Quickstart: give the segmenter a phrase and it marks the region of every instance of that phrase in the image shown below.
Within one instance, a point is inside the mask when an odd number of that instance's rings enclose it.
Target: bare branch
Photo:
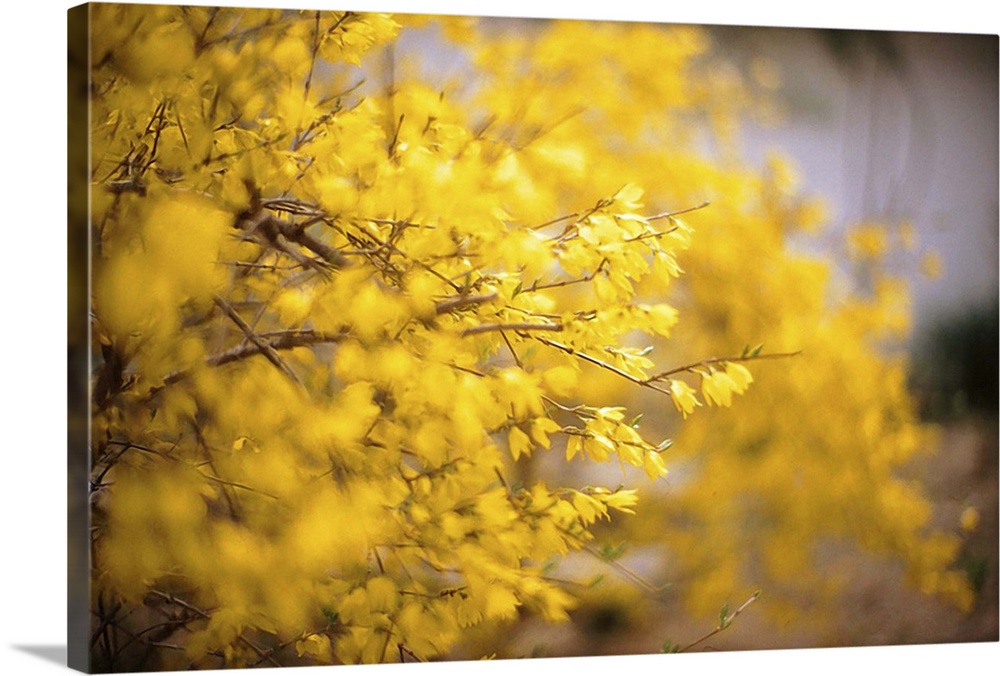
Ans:
[[[753,355],[709,358],[693,363],[671,369],[660,373],[650,377],[643,382],[647,384],[663,380],[682,372],[691,372],[698,368],[720,363],[753,361],[764,359],[772,359],[793,357],[800,355],[803,351],[799,351],[788,353],[774,353]]]
[[[530,287],[523,290],[526,292],[532,292],[540,290],[564,287],[576,284],[589,282],[595,278],[605,267],[609,262],[607,258],[603,258],[597,268],[591,273],[583,277],[542,284],[537,281]]]
[[[760,597],[762,591],[758,590],[753,595],[731,614],[723,614],[718,625],[710,632],[677,651],[679,652],[685,652],[731,626],[732,622],[754,602]]]
[[[304,262],[301,255],[289,250],[280,240],[279,236],[297,244],[321,257],[331,267],[335,269],[347,266],[347,262],[340,252],[320,241],[305,231],[309,224],[315,220],[305,223],[293,223],[279,219],[269,214],[260,212],[254,215],[242,218],[237,225],[247,233],[258,233],[271,245],[287,253],[300,262]],[[306,259],[311,267],[317,267],[317,261]]]
[[[231,306],[221,297],[216,296],[214,300],[215,304],[226,313],[229,318],[237,325],[251,343],[255,345],[265,357],[295,383],[302,387],[301,381],[277,353],[273,346],[256,334],[253,330]]]
[[[669,392],[657,386],[649,379],[643,379],[632,375],[608,363],[582,352],[577,351],[573,348],[542,337],[534,337],[538,342],[554,348],[604,369],[637,385],[645,387],[669,396]]]
[[[501,330],[501,335],[517,367],[523,369],[524,366],[519,356],[510,341],[505,332]]]
[[[277,496],[241,483],[225,480],[215,476],[199,471],[199,473],[207,479],[220,484],[256,493],[275,500],[279,499]]]
[[[652,599],[660,603],[664,603],[661,593],[672,585],[672,583],[668,583],[658,586],[651,583],[618,561],[609,558],[601,553],[601,551],[589,543],[584,543],[583,548],[589,553],[616,570],[629,581],[649,594]]]
[[[652,216],[646,217],[646,221],[652,221],[672,218],[677,216],[696,211],[706,208],[711,205],[709,201],[705,201],[700,204],[695,206],[669,212],[665,212]]]
[[[292,331],[263,333],[258,335],[267,341],[268,346],[274,350],[284,350],[314,345],[338,343],[346,337],[347,333],[329,333],[306,330],[304,331]],[[254,344],[238,346],[210,356],[205,360],[206,366],[215,367],[241,360],[261,353],[261,348]],[[169,385],[177,382],[188,376],[190,372],[186,368],[168,374],[164,379],[164,385]]]
[[[491,294],[471,295],[462,295],[442,301],[436,304],[435,310],[438,315],[445,314],[452,311],[464,309],[476,305],[490,302],[498,298],[498,293],[489,293]]]
[[[311,88],[317,56],[320,45],[320,27],[321,11],[316,11],[314,19],[314,30],[313,43],[311,49],[310,65],[304,85],[304,89],[303,98],[304,102],[308,100],[308,96]],[[343,16],[340,21],[343,21]]]
[[[563,324],[521,322],[523,323],[502,323],[484,324],[469,328],[463,331],[461,335],[464,337],[494,331],[551,331],[558,332],[563,330]]]
[[[172,594],[153,589],[150,593],[164,599],[169,602],[180,606],[196,614],[202,618],[209,619],[211,616],[211,611],[205,611],[183,600],[178,598]],[[270,662],[275,666],[283,666],[271,657],[270,653],[240,634],[237,639],[256,653],[261,658],[265,659]]]

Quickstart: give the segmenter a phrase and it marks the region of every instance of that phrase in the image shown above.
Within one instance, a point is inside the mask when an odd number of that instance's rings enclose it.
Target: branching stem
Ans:
[[[723,631],[729,627],[735,619],[760,597],[762,591],[758,590],[746,601],[738,608],[730,614],[723,616],[720,620],[719,624],[710,632],[677,651],[679,652],[685,652]]]
[[[686,372],[691,372],[698,368],[722,363],[735,362],[742,362],[766,359],[788,358],[800,355],[803,351],[799,350],[794,352],[786,353],[775,353],[752,355],[708,358],[700,361],[671,369],[652,376],[645,380],[642,384],[648,384],[664,380],[679,373]]]
[[[644,379],[637,377],[601,360],[582,352],[577,351],[573,348],[546,338],[536,336],[534,339],[543,344],[561,351],[567,354],[578,357],[582,360],[604,369],[637,385],[645,387],[669,396],[669,392],[654,384],[653,379]]]
[[[541,323],[522,322],[518,323],[496,323],[479,325],[474,327],[470,327],[462,332],[463,337],[496,331],[547,331],[558,332],[563,330],[563,325],[559,323]]]

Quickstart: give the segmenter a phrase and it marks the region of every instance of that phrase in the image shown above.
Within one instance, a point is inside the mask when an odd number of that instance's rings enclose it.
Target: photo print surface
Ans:
[[[69,10],[71,307],[87,308],[70,318],[70,665],[85,672],[130,672],[643,654],[715,651],[997,641],[997,36],[319,10],[96,3]]]

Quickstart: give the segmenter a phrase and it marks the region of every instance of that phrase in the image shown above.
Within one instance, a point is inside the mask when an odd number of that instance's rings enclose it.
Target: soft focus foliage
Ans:
[[[786,166],[755,174],[738,166],[728,145],[752,100],[733,70],[708,66],[706,37],[694,28],[560,22],[532,25],[527,34],[478,32],[472,21],[446,20],[443,33],[468,49],[476,86],[451,88],[390,57],[397,35],[430,28],[426,18],[328,12],[94,5],[93,15],[92,204],[94,386],[93,457],[95,655],[103,668],[170,668],[420,660],[445,657],[469,627],[507,622],[526,612],[562,622],[574,606],[573,588],[547,574],[550,561],[590,544],[597,522],[664,501],[635,524],[657,523],[636,536],[673,550],[685,569],[686,594],[697,609],[770,582],[808,590],[823,580],[808,548],[830,536],[902,557],[920,588],[970,602],[963,580],[947,571],[957,541],[923,532],[929,514],[918,488],[894,478],[894,471],[929,440],[910,412],[902,362],[882,356],[876,342],[906,330],[905,290],[895,280],[877,278],[871,298],[850,298],[836,291],[831,264],[790,247],[791,235],[815,227],[815,208],[796,199]],[[562,479],[537,476],[531,458],[549,450],[615,466],[642,487],[666,474],[669,459],[689,458],[697,471],[677,491],[637,504],[637,489],[560,486]],[[849,249],[862,259],[879,253],[879,237],[861,233]],[[632,409],[656,412],[641,426]]]

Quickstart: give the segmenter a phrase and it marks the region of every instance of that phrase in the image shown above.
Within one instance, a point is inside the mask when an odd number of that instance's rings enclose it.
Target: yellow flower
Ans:
[[[888,246],[884,229],[876,224],[862,224],[853,230],[848,236],[848,243],[850,248],[851,256],[856,259],[876,261],[880,260],[887,250]]]
[[[714,371],[702,376],[702,393],[708,403],[727,407],[731,406],[733,392],[738,391],[738,385],[726,372]]]
[[[962,530],[966,532],[972,532],[978,527],[980,520],[980,515],[977,509],[970,506],[963,510],[960,516],[960,525]]]
[[[673,403],[679,412],[681,412],[684,418],[694,410],[694,408],[701,405],[695,394],[695,390],[686,383],[679,380],[672,380],[670,386],[670,393]]]
[[[735,383],[736,387],[735,391],[740,394],[744,393],[752,381],[753,383],[753,378],[749,370],[740,364],[731,362],[726,364],[725,374]]]
[[[921,258],[920,265],[921,273],[928,279],[934,280],[940,278],[943,273],[943,265],[941,257],[936,251],[929,251]]]

